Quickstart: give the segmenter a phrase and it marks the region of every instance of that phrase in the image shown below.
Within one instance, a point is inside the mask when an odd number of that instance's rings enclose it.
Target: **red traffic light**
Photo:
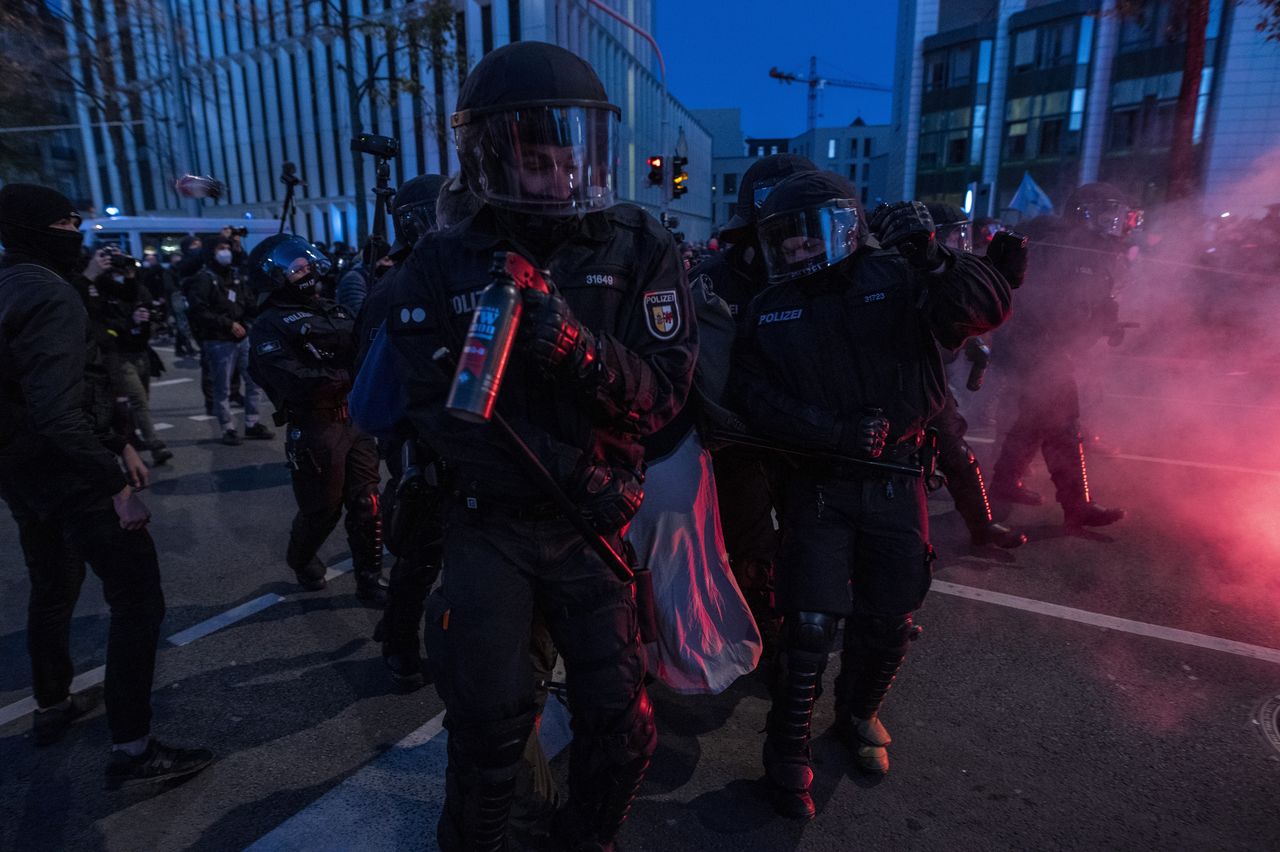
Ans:
[[[664,164],[663,157],[655,155],[647,158],[647,163],[649,170],[647,178],[649,185],[654,186],[662,186],[664,179]]]

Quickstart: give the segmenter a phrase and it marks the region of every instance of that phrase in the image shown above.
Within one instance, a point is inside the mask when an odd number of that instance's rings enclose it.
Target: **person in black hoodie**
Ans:
[[[222,431],[224,444],[235,446],[242,443],[232,420],[230,394],[233,373],[238,369],[244,380],[244,438],[267,440],[275,436],[259,419],[260,391],[248,372],[249,347],[248,332],[255,309],[253,296],[244,275],[233,263],[232,242],[219,236],[211,241],[212,259],[191,281],[188,293],[189,307],[188,316],[194,331],[201,341],[212,379],[212,405]]]
[[[70,693],[73,669],[69,648],[70,624],[86,561],[100,578],[111,613],[104,695],[113,745],[106,773],[109,788],[181,777],[201,771],[213,758],[206,749],[176,749],[151,738],[151,689],[164,604],[155,545],[146,530],[150,515],[134,488],[145,483],[145,471],[133,455],[128,474],[86,417],[86,360],[92,341],[82,300],[65,279],[80,267],[79,218],[66,198],[49,187],[11,183],[0,190],[0,238],[6,250],[0,261],[0,494],[17,523],[32,586],[28,634],[37,709],[33,722],[37,746],[57,742],[74,720],[92,709],[93,701]],[[128,454],[119,435],[109,440],[120,454]]]

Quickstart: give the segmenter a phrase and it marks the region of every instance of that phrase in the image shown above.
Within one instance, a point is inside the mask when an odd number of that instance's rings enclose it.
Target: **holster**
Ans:
[[[642,642],[648,644],[657,642],[659,636],[656,612],[656,604],[652,573],[648,567],[640,564],[633,545],[622,539],[623,555],[631,567],[634,575],[634,590],[639,634]]]
[[[919,459],[927,491],[932,492],[941,489],[946,483],[946,477],[940,474],[937,467],[939,434],[936,428],[930,427],[925,430],[922,443],[919,452]]]
[[[416,441],[404,441],[401,450],[402,474],[395,492],[395,499],[389,507],[385,531],[385,545],[394,556],[406,557],[412,553],[418,536],[437,512],[442,492],[439,466],[434,462],[423,463],[421,459],[421,448]]]

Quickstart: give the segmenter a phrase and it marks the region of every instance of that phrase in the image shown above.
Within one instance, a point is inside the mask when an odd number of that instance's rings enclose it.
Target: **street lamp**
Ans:
[[[113,205],[109,205],[104,208],[104,212],[109,216],[116,216],[120,214],[120,209]]]

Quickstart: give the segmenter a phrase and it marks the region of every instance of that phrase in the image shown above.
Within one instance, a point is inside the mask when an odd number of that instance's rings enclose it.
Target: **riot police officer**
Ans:
[[[846,618],[841,672],[835,683],[837,721],[862,771],[887,773],[889,735],[877,715],[915,633],[912,617],[930,587],[931,573],[924,486],[918,467],[924,425],[941,409],[946,378],[940,352],[1000,324],[1011,307],[1009,284],[985,260],[938,245],[926,206],[908,202],[886,207],[877,223],[886,251],[870,236],[852,184],[830,172],[805,172],[779,182],[760,209],[759,241],[771,284],[746,311],[735,348],[735,388],[750,425],[767,438],[815,455],[786,473],[780,492],[781,543],[777,560],[779,608],[785,613],[782,644],[764,750],[764,763],[775,809],[786,817],[813,817],[809,741],[813,706],[840,618]],[[891,469],[866,464],[872,459],[897,466]]]
[[[762,659],[768,661],[775,651],[780,619],[775,609],[773,560],[777,550],[778,536],[773,519],[773,504],[765,461],[755,454],[730,446],[716,450],[713,457],[718,504],[725,545],[733,572],[763,638]],[[759,159],[748,168],[741,180],[734,216],[720,234],[733,244],[727,252],[711,254],[690,272],[690,281],[704,284],[728,304],[729,312],[736,320],[754,297],[769,284],[756,233],[759,209],[774,186],[788,175],[817,168],[809,159],[797,154],[776,154]],[[703,340],[703,359],[710,355]]]
[[[347,309],[319,297],[315,291],[328,263],[321,252],[301,237],[277,234],[261,242],[250,255],[249,275],[264,306],[250,336],[249,370],[287,422],[286,452],[298,509],[292,525],[286,560],[303,587],[313,591],[325,587],[325,567],[315,555],[346,509],[345,523],[360,600],[379,605],[385,602],[385,581],[382,576],[382,536],[378,489],[379,462],[375,440],[355,429],[350,419],[345,398],[351,387],[356,344],[353,317]]]
[[[1000,427],[1004,435],[993,474],[992,497],[1007,504],[1039,505],[1043,499],[1021,481],[1037,452],[1043,453],[1068,528],[1109,525],[1124,518],[1124,510],[1108,509],[1094,502],[1089,488],[1075,373],[1085,352],[1104,336],[1117,345],[1123,337],[1114,291],[1126,263],[1125,240],[1140,216],[1117,187],[1095,182],[1076,189],[1067,200],[1062,217],[1037,220],[1027,227],[1033,238],[1029,270],[1030,284],[1020,296],[1016,317],[999,336],[998,362],[1009,381]]]
[[[437,835],[442,849],[504,850],[520,758],[535,720],[535,687],[527,646],[535,611],[540,611],[566,666],[575,729],[561,834],[574,849],[610,850],[649,764],[657,740],[638,639],[634,588],[614,574],[521,464],[498,429],[456,420],[443,408],[453,374],[433,358],[443,346],[457,354],[479,292],[488,284],[496,251],[515,251],[549,272],[551,292],[522,290],[521,340],[507,367],[496,406],[590,523],[616,547],[642,498],[643,438],[675,417],[689,390],[697,346],[685,276],[671,236],[640,208],[614,204],[618,109],[587,62],[554,45],[523,41],[494,50],[482,59],[463,83],[453,121],[463,177],[485,206],[459,227],[426,235],[395,274],[386,331],[405,390],[407,423],[441,455],[454,477],[446,524],[442,588],[427,602],[428,651],[446,709],[449,749],[445,805]]]
[[[952,390],[947,385],[943,408],[930,422],[929,426],[937,431],[937,468],[945,476],[947,488],[969,532],[971,544],[975,547],[991,545],[1012,549],[1026,543],[1026,536],[994,520],[982,468],[974,452],[965,439],[968,426]],[[930,202],[926,206],[936,227],[936,240],[944,246],[955,251],[973,253],[972,221],[957,205]],[[967,340],[963,349],[971,363],[985,365],[990,350],[980,336]],[[949,363],[956,359],[958,352],[943,350],[943,361]],[[970,385],[970,390],[976,391],[981,385],[981,372],[970,371],[979,377],[977,386]]]

